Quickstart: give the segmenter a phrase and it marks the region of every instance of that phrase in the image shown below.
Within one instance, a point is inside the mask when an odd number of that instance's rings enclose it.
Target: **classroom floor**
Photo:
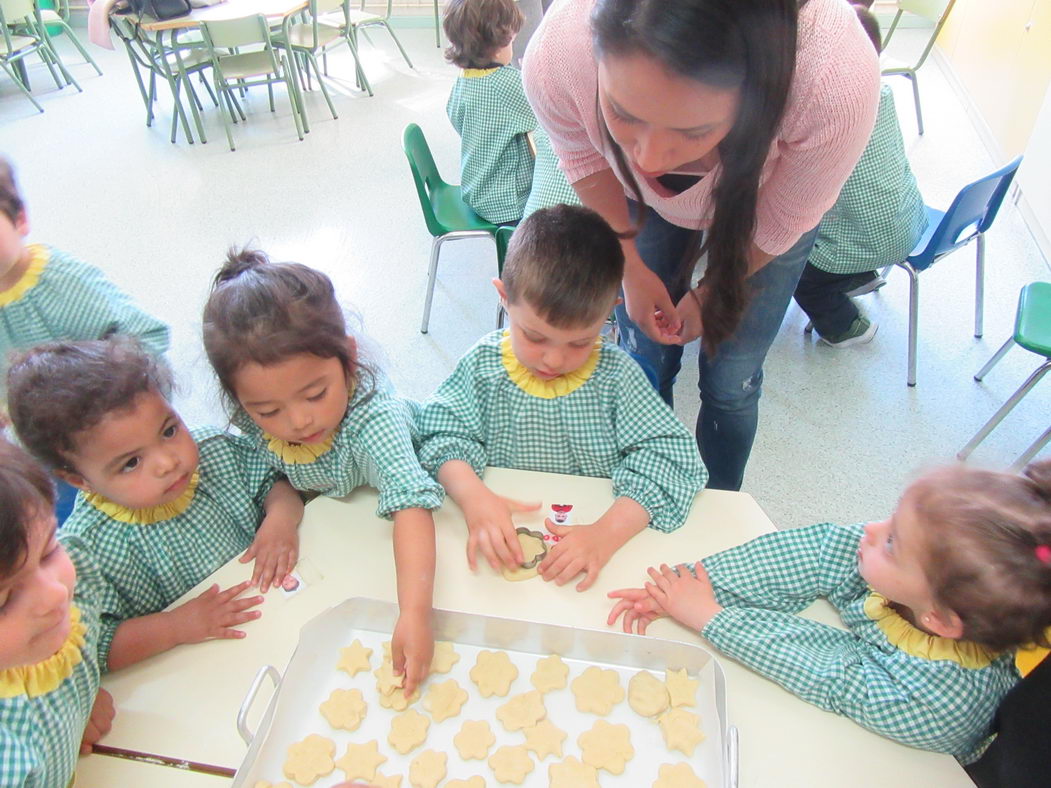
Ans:
[[[346,53],[329,59],[339,120],[333,120],[317,90],[306,99],[313,129],[304,142],[297,141],[285,95],[278,93],[277,114],[270,113],[260,90],[247,100],[248,122],[235,127],[236,152],[229,151],[215,107],[206,105],[207,144],[169,143],[170,99],[160,98],[156,125],[146,129],[144,110],[124,52],[91,49],[105,72],[101,78],[65,46],[66,59],[85,92],[56,91],[42,65],[31,68],[31,79],[46,113],[40,114],[0,77],[0,150],[15,161],[30,212],[31,240],[51,243],[101,267],[145,308],[171,325],[179,408],[188,423],[222,422],[223,414],[200,344],[200,313],[212,277],[229,245],[256,244],[279,260],[298,260],[326,271],[375,344],[372,353],[405,396],[424,398],[447,376],[460,354],[495,325],[495,257],[488,241],[448,244],[441,260],[429,335],[419,333],[430,243],[399,142],[406,123],[420,123],[446,179],[458,180],[458,140],[443,110],[455,70],[443,62],[430,28],[397,29],[417,68],[408,69],[384,32],[374,32],[362,52],[376,95],[370,99],[354,89],[352,66]],[[836,351],[803,334],[806,319],[794,304],[768,357],[759,431],[744,485],[781,528],[825,520],[854,521],[887,515],[910,477],[928,465],[947,462],[1036,366],[1036,357],[1016,349],[979,385],[971,377],[1011,332],[1018,290],[1024,283],[1051,275],[1016,208],[1007,203],[988,237],[985,338],[973,339],[973,247],[941,262],[921,277],[919,385],[905,387],[908,298],[907,275],[894,270],[885,289],[862,299],[864,310],[881,325],[872,344]],[[997,167],[936,60],[920,71],[926,135],[917,136],[909,86],[902,78],[892,78],[909,157],[927,202],[945,208],[960,187]],[[1051,390],[1045,381],[973,455],[973,462],[1005,467],[1048,426]],[[696,347],[691,347],[676,389],[678,415],[691,426],[697,412]],[[892,53],[908,54],[923,45],[923,30],[896,33]]]

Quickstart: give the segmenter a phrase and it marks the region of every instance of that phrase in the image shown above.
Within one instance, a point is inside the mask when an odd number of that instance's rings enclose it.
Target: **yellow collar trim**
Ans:
[[[0,670],[0,698],[5,699],[25,695],[31,698],[46,694],[54,690],[64,681],[71,676],[75,668],[83,659],[82,650],[85,644],[86,627],[81,621],[80,610],[72,604],[70,609],[71,629],[64,643],[56,653],[39,663]]]
[[[194,497],[199,481],[199,471],[195,470],[186,489],[178,498],[166,504],[138,509],[132,509],[113,502],[96,493],[90,493],[85,496],[86,501],[97,509],[113,519],[126,523],[136,525],[147,525],[171,519],[185,512],[189,507]]]
[[[0,292],[0,307],[8,306],[20,300],[30,290],[36,285],[50,258],[47,247],[40,244],[34,244],[26,247],[26,251],[30,258],[30,262],[27,269],[18,281],[6,290]]]
[[[545,399],[551,399],[567,395],[580,388],[591,377],[599,362],[601,352],[602,338],[598,337],[588,358],[582,366],[575,370],[550,380],[545,380],[536,376],[516,358],[512,349],[509,331],[505,331],[500,345],[502,363],[511,380],[523,391],[529,395]]]
[[[293,443],[272,436],[263,432],[264,438],[268,440],[267,449],[279,457],[282,461],[292,464],[309,464],[314,462],[332,449],[335,436],[335,432],[324,440],[318,443]]]
[[[495,67],[491,68],[480,69],[472,68],[462,69],[462,76],[465,78],[475,78],[487,76],[499,70],[499,67]]]
[[[887,598],[876,592],[872,592],[864,603],[864,611],[867,617],[874,621],[892,645],[912,656],[930,660],[947,660],[956,662],[965,668],[980,669],[988,666],[997,657],[997,653],[976,643],[952,639],[929,634],[917,628],[898,613]]]

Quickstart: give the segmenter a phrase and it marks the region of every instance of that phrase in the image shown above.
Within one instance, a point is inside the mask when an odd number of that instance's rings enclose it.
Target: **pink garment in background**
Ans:
[[[879,99],[880,83],[878,59],[852,8],[841,0],[810,0],[800,11],[796,70],[780,131],[764,167],[760,189],[755,243],[764,251],[775,256],[787,251],[803,233],[815,227],[835,200],[866,145],[873,128]],[[597,102],[597,64],[593,52],[589,19],[595,0],[560,0],[549,9],[530,42],[523,64],[524,88],[538,119],[547,131],[567,178],[572,183],[609,167],[625,182],[606,147]],[[692,188],[677,195],[634,170],[646,203],[670,222],[683,227],[706,228],[715,205],[710,194],[721,169],[717,167]]]
[[[113,6],[118,0],[89,0],[88,29],[89,41],[97,46],[111,50],[115,48],[111,38],[109,19],[109,15]]]

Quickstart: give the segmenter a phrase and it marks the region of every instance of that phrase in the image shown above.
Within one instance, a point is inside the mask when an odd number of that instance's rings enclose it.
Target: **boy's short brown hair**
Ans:
[[[551,325],[560,328],[573,328],[592,324],[609,313],[615,302],[624,271],[624,256],[619,237],[598,213],[580,206],[557,205],[533,213],[516,228],[509,245],[501,278],[509,304],[525,302]]]
[[[489,66],[496,52],[509,44],[522,27],[525,18],[514,0],[449,0],[446,5],[443,18],[443,28],[450,43],[445,52],[446,60],[461,68],[483,68]]]
[[[24,213],[24,203],[18,190],[13,166],[7,158],[0,154],[0,210],[13,224]]]

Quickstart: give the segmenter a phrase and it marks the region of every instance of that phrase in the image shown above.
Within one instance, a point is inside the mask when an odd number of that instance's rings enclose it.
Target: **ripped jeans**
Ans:
[[[763,378],[762,366],[769,348],[777,334],[816,237],[816,228],[803,234],[793,247],[772,261],[749,279],[752,297],[735,334],[718,348],[714,358],[709,359],[702,349],[699,358],[699,388],[701,405],[696,424],[696,437],[701,454],[710,474],[708,488],[739,491],[758,425],[758,404]],[[636,243],[642,259],[665,282],[674,303],[684,295],[686,283],[673,281],[693,232],[670,223],[651,210]],[[631,353],[646,360],[656,372],[661,397],[671,406],[675,379],[681,367],[682,347],[665,345],[651,341],[629,318],[622,304],[616,310],[621,345]]]

